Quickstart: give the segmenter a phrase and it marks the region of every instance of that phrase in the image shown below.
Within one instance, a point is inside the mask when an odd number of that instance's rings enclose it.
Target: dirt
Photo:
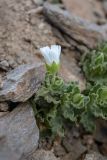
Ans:
[[[39,53],[38,49],[43,46],[51,44],[55,44],[55,39],[52,33],[50,25],[48,25],[45,21],[43,16],[30,12],[37,7],[35,5],[32,1],[29,0],[25,1],[19,0],[21,1],[15,0],[1,0],[0,5],[0,61],[6,60],[9,65],[9,68],[13,68],[21,64],[26,63],[32,63],[36,61],[39,61],[39,57],[36,55]]]

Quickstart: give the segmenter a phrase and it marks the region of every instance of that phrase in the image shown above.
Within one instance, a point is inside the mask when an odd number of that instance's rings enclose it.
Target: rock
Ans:
[[[97,142],[102,143],[107,143],[107,122],[106,121],[99,119],[101,120],[97,120],[96,127],[96,129],[94,133],[94,138]]]
[[[7,101],[19,102],[23,102],[30,98],[38,89],[38,88],[43,80],[45,75],[44,66],[43,64],[39,63],[37,64],[30,64],[22,65],[13,70],[9,73],[7,74],[7,78],[4,83],[3,86],[2,90],[0,90],[0,101]]]
[[[107,15],[107,1],[105,0],[103,2],[103,8],[106,15]]]
[[[44,0],[33,0],[33,2],[37,5],[42,5],[44,2]]]
[[[22,103],[15,109],[13,111],[2,117],[0,117],[0,140],[3,136],[4,138],[4,145],[9,147],[9,149],[13,152],[18,153],[18,154],[20,157],[26,155],[26,156],[36,149],[38,145],[39,135],[39,131],[37,126],[36,123],[33,112],[31,105],[28,103]]]
[[[9,65],[7,61],[5,60],[4,60],[0,62],[0,68],[7,71],[9,67]]]
[[[96,145],[94,141],[93,135],[87,134],[85,135],[83,135],[83,143],[87,148],[89,150],[94,147],[94,149],[97,149],[98,148],[94,145]],[[95,148],[95,147],[96,147],[97,148]],[[94,151],[95,151],[95,150],[94,150]]]
[[[54,154],[52,153],[52,151],[46,151],[42,149],[40,150],[38,150],[31,155],[25,159],[24,160],[61,160],[58,158],[55,157]],[[23,159],[22,160],[23,160]]]
[[[9,110],[9,107],[7,103],[5,102],[1,103],[0,104],[0,112],[5,112]]]
[[[85,77],[84,77],[78,64],[77,63],[76,58],[74,56],[75,52],[74,54],[73,52],[68,50],[65,55],[62,55],[61,63],[62,65],[61,64],[60,75],[63,79],[64,78],[65,81],[67,82],[71,81],[75,81],[78,82],[80,89],[83,90],[86,88],[86,82]]]
[[[55,44],[56,41],[51,29],[51,27],[44,19],[46,18],[41,15],[41,18],[34,13],[30,14],[28,13],[33,9],[37,9],[37,5],[34,4],[34,1],[40,3],[40,1],[42,2],[42,0],[5,0],[0,0],[0,61],[7,61],[9,65],[10,69],[12,69],[22,64],[35,63],[41,62],[41,60],[37,54],[39,53],[38,49],[41,47],[52,44]],[[39,26],[44,23],[44,28],[39,29]]]
[[[107,160],[107,158],[96,152],[91,152],[93,153],[86,154],[86,156],[84,160]]]
[[[0,78],[0,90],[3,86],[3,81],[1,75]]]
[[[102,8],[101,3],[96,0],[92,1],[94,0],[62,0],[67,10],[75,14],[76,15],[81,17],[87,20],[89,20],[93,22],[96,22],[98,18],[103,18],[104,20],[104,13]]]
[[[0,112],[0,118],[8,114],[10,112]]]
[[[95,49],[93,48],[97,47],[98,43],[100,43],[104,41],[106,41],[107,38],[106,33],[107,29],[107,25],[104,25],[100,26],[94,23],[92,23],[78,16],[75,16],[75,14],[67,12],[68,11],[63,10],[57,6],[56,5],[52,5],[48,3],[45,3],[43,8],[43,12],[46,17],[51,24],[52,24],[59,30],[63,33],[64,38],[66,38],[66,41],[70,44],[73,49],[74,46],[74,49],[79,51],[82,55],[88,49]]]
[[[71,152],[72,148],[72,144],[67,140],[69,139],[64,138],[63,142],[62,143],[63,146],[67,152]]]
[[[103,155],[107,156],[107,143],[102,143],[104,144],[100,145],[100,151]]]
[[[63,157],[66,153],[65,149],[59,144],[54,144],[54,153],[56,157]]]
[[[1,104],[0,102],[0,117],[2,117],[7,114],[9,113],[9,107],[7,103],[6,102],[2,102]]]
[[[85,79],[82,74],[80,75],[79,76],[79,72],[77,76],[76,73],[74,74],[71,72],[72,71],[68,69],[67,66],[63,65],[61,68],[60,72],[60,76],[65,80],[65,82],[73,81],[78,82],[78,84],[82,92],[86,87],[86,83]]]
[[[72,153],[69,153],[65,155],[62,159],[63,160],[76,160],[72,158]]]
[[[42,135],[39,140],[39,144],[38,148],[41,149],[47,150],[51,150],[53,145],[53,139],[47,136],[46,136],[44,139]]]
[[[70,152],[62,158],[64,159],[62,160],[77,160],[82,154],[86,152],[87,148],[83,145],[82,144],[80,140],[72,141],[74,142],[70,143],[71,142],[65,139],[63,141],[63,145],[67,152]]]
[[[5,139],[3,138],[1,139],[0,140],[0,160],[19,160],[20,157],[21,156],[16,153],[11,151],[5,143]]]
[[[9,151],[11,150],[6,150],[5,152],[1,152],[0,150],[0,160],[19,160],[18,155],[13,152]]]

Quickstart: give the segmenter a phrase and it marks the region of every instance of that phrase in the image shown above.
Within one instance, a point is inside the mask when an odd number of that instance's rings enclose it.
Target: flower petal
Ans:
[[[60,59],[61,47],[62,46],[55,45],[51,45],[51,48],[48,47],[48,46],[41,48],[40,49],[41,53],[44,57],[46,61],[47,64],[50,65],[54,62],[57,64],[59,64]]]
[[[45,54],[49,54],[50,50],[50,49],[47,45],[46,47],[40,48],[41,53],[44,57]]]
[[[48,46],[46,47],[40,48],[41,53],[44,57],[46,61],[46,63],[50,65],[52,63],[52,59],[50,55],[51,50],[50,49]]]
[[[57,63],[59,63],[60,59],[59,61],[60,57],[61,49],[61,46],[57,45],[52,45],[51,47],[52,57],[53,55],[53,60]]]

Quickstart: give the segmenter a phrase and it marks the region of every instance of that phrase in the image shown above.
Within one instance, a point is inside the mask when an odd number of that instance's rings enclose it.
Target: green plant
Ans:
[[[105,42],[104,44],[98,47],[97,49],[90,52],[84,56],[83,56],[81,64],[82,64],[82,68],[85,75],[87,79],[87,81],[90,81],[90,84],[92,82],[104,84],[107,84],[107,45]]]
[[[58,134],[58,135],[62,136],[64,135],[65,123],[69,122],[72,123],[78,124],[82,124],[87,131],[92,132],[95,128],[95,122],[96,118],[101,118],[106,120],[107,118],[107,82],[106,75],[107,71],[106,66],[107,57],[106,56],[107,52],[107,48],[106,44],[101,47],[94,51],[93,51],[85,56],[82,61],[83,63],[82,67],[84,72],[87,79],[87,88],[81,94],[81,92],[77,83],[75,82],[71,82],[65,83],[63,79],[59,77],[57,73],[59,69],[59,64],[60,48],[59,46],[52,46],[51,48],[47,47],[41,49],[43,55],[46,60],[46,64],[47,72],[45,76],[45,79],[41,86],[37,92],[32,99],[33,108],[35,113],[36,118],[48,128],[51,132],[54,135]],[[56,53],[56,57],[55,57],[50,53],[52,53],[54,52]],[[48,63],[48,68],[47,66]]]
[[[92,132],[95,128],[95,122],[96,118],[101,118],[107,120],[107,86],[100,84],[95,84],[92,86],[93,85],[89,85],[91,86],[84,91],[84,95],[87,96],[88,96],[88,100],[84,111],[82,115],[81,114],[81,119],[80,121],[86,130]]]
[[[62,135],[64,134],[64,124],[65,120],[68,120],[72,122],[78,122],[80,118],[80,115],[83,111],[85,107],[86,99],[86,97],[81,94],[78,86],[75,82],[65,83],[64,82],[59,76],[47,73],[45,79],[45,80],[41,87],[36,94],[34,100],[37,109],[36,116],[37,117],[41,120],[40,121],[45,123],[51,130],[53,134],[57,134]]]

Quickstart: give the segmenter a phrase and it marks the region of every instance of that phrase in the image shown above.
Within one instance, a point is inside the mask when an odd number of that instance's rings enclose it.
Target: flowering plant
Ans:
[[[41,53],[44,57],[46,62],[46,67],[47,71],[44,82],[42,84],[38,91],[37,91],[32,99],[32,104],[35,114],[36,118],[38,118],[41,123],[45,124],[46,127],[50,130],[52,134],[56,135],[57,134],[61,136],[63,136],[64,135],[65,123],[69,123],[82,124],[82,125],[87,131],[92,132],[95,127],[95,120],[100,117],[103,119],[107,119],[107,83],[103,83],[103,81],[98,82],[102,78],[101,75],[107,72],[102,72],[107,70],[104,66],[107,59],[105,55],[107,54],[107,50],[101,49],[95,51],[96,55],[90,54],[88,58],[84,59],[83,64],[83,70],[87,78],[88,85],[87,86],[86,90],[84,90],[81,94],[81,92],[77,83],[75,82],[71,82],[65,83],[63,79],[57,75],[58,72],[60,64],[60,59],[61,47],[56,45],[52,45],[51,48],[47,47],[42,48],[40,49]],[[99,70],[100,68],[100,72],[96,72]],[[105,77],[106,80],[106,74],[104,77]],[[97,77],[96,79],[96,75],[98,75]]]

